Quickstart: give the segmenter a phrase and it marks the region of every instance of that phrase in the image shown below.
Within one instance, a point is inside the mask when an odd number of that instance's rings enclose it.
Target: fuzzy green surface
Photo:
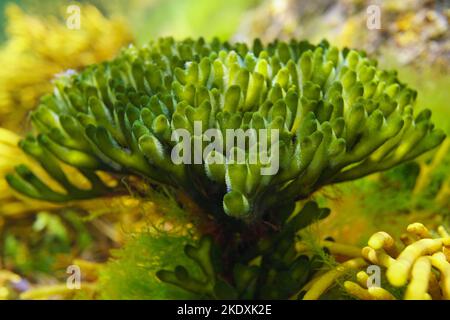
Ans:
[[[172,236],[164,233],[160,233],[156,235],[148,233],[141,233],[135,235],[128,241],[124,247],[119,250],[113,251],[112,258],[102,270],[100,274],[99,287],[102,299],[191,299],[199,297],[173,285],[161,282],[156,276],[156,272],[163,268],[174,268],[180,264],[186,265],[191,273],[198,274],[197,266],[188,258],[184,255],[184,245],[189,242],[188,238],[176,236]]]

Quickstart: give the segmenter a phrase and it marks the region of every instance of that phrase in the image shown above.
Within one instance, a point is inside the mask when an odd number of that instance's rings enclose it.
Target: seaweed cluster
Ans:
[[[26,137],[21,143],[22,149],[37,160],[66,191],[61,193],[51,189],[24,166],[16,167],[16,173],[7,177],[12,187],[32,198],[58,202],[96,197],[112,192],[95,173],[100,170],[123,175],[135,174],[149,179],[152,183],[168,185],[186,192],[201,205],[214,204],[209,212],[251,220],[280,203],[292,202],[306,197],[323,185],[359,178],[373,172],[384,170],[411,159],[436,146],[443,140],[444,134],[430,123],[430,110],[424,110],[414,117],[413,108],[416,92],[398,81],[395,72],[377,70],[375,61],[354,50],[341,51],[325,42],[317,46],[304,42],[276,42],[264,46],[257,40],[251,49],[247,45],[187,40],[179,42],[165,37],[141,49],[129,48],[113,61],[92,66],[83,72],[58,82],[54,94],[43,98],[38,109],[32,113],[32,121],[39,135]],[[216,142],[227,147],[226,129],[266,129],[279,132],[279,139],[266,156],[273,157],[276,149],[280,160],[278,173],[264,176],[260,170],[264,165],[261,154],[255,154],[255,150],[226,150],[222,153],[208,150],[205,141],[212,141],[207,135],[208,128],[215,128],[223,132],[223,138]],[[205,160],[188,165],[173,163],[170,153],[177,143],[172,136],[176,128],[189,131],[192,149],[199,149]],[[91,189],[82,189],[72,184],[60,167],[61,162],[77,168],[91,183]],[[245,161],[230,161],[229,153],[245,151]],[[194,130],[196,120],[201,123],[201,131]],[[256,137],[256,144],[262,144],[261,137]]]
[[[359,178],[372,173],[385,170],[412,159],[440,144],[446,135],[430,122],[431,112],[426,109],[414,116],[413,108],[417,93],[398,80],[394,71],[379,70],[376,63],[362,52],[346,49],[341,51],[324,41],[316,46],[304,41],[274,42],[264,45],[256,39],[251,47],[241,43],[232,44],[215,40],[208,42],[202,39],[178,41],[164,37],[141,48],[128,47],[114,60],[91,66],[80,73],[60,78],[55,84],[54,93],[43,97],[39,106],[31,115],[36,134],[28,136],[19,143],[22,150],[37,161],[58,186],[53,188],[25,165],[16,166],[15,173],[7,175],[7,181],[15,190],[31,198],[58,203],[112,195],[124,191],[105,182],[104,171],[113,177],[138,176],[149,185],[168,187],[186,194],[209,216],[203,220],[212,220],[213,228],[198,228],[201,238],[197,246],[187,245],[184,252],[201,270],[200,277],[192,276],[187,268],[177,265],[173,271],[161,270],[157,275],[162,280],[207,298],[287,298],[298,292],[320,266],[315,256],[299,255],[295,248],[298,231],[329,214],[312,201],[300,206],[298,202],[307,198],[322,186]],[[188,161],[179,163],[172,157],[182,139],[187,139],[188,148],[181,151]],[[238,148],[227,134],[228,130],[243,133],[246,148]],[[268,168],[268,160],[279,160],[279,169],[269,174],[262,173]],[[73,170],[84,178],[84,188],[73,180]],[[254,133],[267,129],[267,137]],[[209,128],[223,134],[211,136]],[[241,155],[243,161],[234,161]]]
[[[360,256],[347,261],[324,274],[317,277],[305,286],[303,299],[318,299],[333,285],[337,279],[352,269],[355,274],[354,278],[343,282],[343,287],[348,294],[358,299],[367,300],[394,300],[398,299],[413,300],[450,300],[450,235],[442,225],[438,227],[437,232],[428,230],[422,223],[412,223],[407,228],[407,232],[400,237],[403,246],[401,250],[393,237],[384,231],[377,232],[370,237],[368,245],[361,250]],[[380,277],[378,284],[372,280],[375,265],[382,273],[375,275]]]
[[[6,31],[8,39],[2,46],[0,53],[3,68],[0,74],[0,123],[4,128],[15,130],[24,129],[23,124],[28,112],[35,108],[41,96],[50,92],[53,86],[51,81],[56,75],[69,69],[77,70],[91,64],[113,58],[121,48],[132,41],[132,37],[128,28],[122,20],[117,18],[109,19],[93,6],[87,5],[80,6],[81,18],[83,22],[83,28],[79,30],[69,30],[64,21],[58,20],[56,16],[41,16],[28,14],[15,4],[9,4],[6,8],[5,13],[7,22]]]

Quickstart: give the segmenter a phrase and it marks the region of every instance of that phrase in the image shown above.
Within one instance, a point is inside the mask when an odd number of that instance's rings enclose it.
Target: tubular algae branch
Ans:
[[[444,138],[443,131],[434,128],[430,120],[431,111],[425,110],[414,116],[413,107],[417,93],[397,80],[396,73],[377,69],[375,61],[368,58],[361,52],[346,49],[341,51],[324,41],[317,46],[304,41],[274,42],[265,46],[257,39],[252,46],[217,41],[206,42],[202,39],[178,41],[165,37],[140,48],[131,47],[124,50],[116,60],[91,66],[81,73],[56,83],[54,94],[45,96],[31,118],[38,134],[25,138],[20,145],[25,152],[39,161],[44,168],[66,191],[58,192],[49,187],[25,166],[18,166],[15,173],[7,176],[9,184],[18,191],[30,197],[55,202],[91,198],[112,192],[95,174],[100,170],[119,175],[139,175],[156,184],[168,185],[184,191],[213,214],[251,221],[263,216],[280,203],[291,203],[307,197],[321,186],[359,178],[374,172],[385,170],[415,157],[437,146]],[[229,150],[225,152],[244,152],[244,162],[232,163],[223,154],[209,150],[204,142],[212,138],[204,136],[210,127],[225,133],[227,129],[265,129],[280,133],[276,146],[281,166],[275,175],[262,175],[260,170],[264,165],[255,149]],[[177,142],[172,139],[176,129],[183,129],[190,133],[191,145],[205,155],[205,163],[178,164],[173,162],[170,155]],[[70,183],[60,168],[60,162],[75,167],[91,182],[91,189],[80,189]],[[194,121],[202,124],[202,132],[194,132]],[[228,145],[224,133],[219,145]],[[263,143],[258,135],[256,145]],[[268,157],[276,156],[270,151]]]
[[[207,213],[208,228],[199,227],[200,240],[184,247],[185,257],[201,272],[193,272],[185,263],[155,273],[159,279],[200,297],[226,299],[286,299],[297,293],[309,282],[311,291],[304,297],[317,298],[342,272],[341,267],[321,277],[317,276],[323,262],[318,255],[298,253],[296,246],[299,230],[329,215],[329,210],[307,200],[315,191],[326,185],[355,179],[394,167],[438,146],[446,136],[430,122],[431,112],[426,109],[415,115],[413,109],[417,93],[397,79],[396,72],[377,69],[376,61],[355,50],[339,50],[325,41],[316,46],[305,41],[275,42],[264,45],[256,38],[252,46],[203,39],[176,41],[171,38],[161,38],[141,48],[128,47],[114,60],[94,65],[56,82],[53,94],[45,96],[31,117],[35,131],[20,142],[22,150],[37,161],[60,188],[54,189],[25,165],[19,165],[6,178],[11,188],[31,198],[59,203],[111,195],[121,191],[106,184],[101,178],[102,172],[114,177],[138,176],[149,186],[169,188],[186,195]],[[392,265],[392,279],[401,286],[412,265],[411,257],[437,252],[442,244],[437,239],[427,239],[404,251]],[[187,140],[188,149],[195,155],[190,161],[178,162],[171,157],[182,136]],[[374,252],[386,249],[384,261],[394,252],[390,238],[382,234],[373,239]],[[76,186],[63,168],[72,167],[88,181],[89,187]],[[244,148],[229,143],[228,129],[245,133]],[[441,256],[437,254],[430,263],[447,276],[448,270]],[[279,159],[279,168],[270,175],[263,174],[268,160]],[[361,257],[346,263],[345,267],[358,268],[366,263]],[[216,148],[211,148],[210,128],[222,133],[213,137]],[[346,246],[331,246],[333,250],[355,252]],[[251,133],[263,129],[269,133],[265,136]],[[379,289],[371,289],[376,295],[385,296]],[[199,153],[204,161],[195,161]],[[241,161],[233,161],[235,154]],[[273,133],[279,138],[271,139]]]

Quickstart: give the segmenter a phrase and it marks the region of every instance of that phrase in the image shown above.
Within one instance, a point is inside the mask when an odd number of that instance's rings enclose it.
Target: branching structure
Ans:
[[[206,283],[190,278],[188,272],[180,266],[174,273],[162,271],[159,275],[162,279],[209,297],[287,297],[307,279],[302,279],[286,292],[278,292],[275,285],[280,280],[275,274],[294,274],[304,265],[295,254],[293,239],[298,230],[326,215],[315,205],[307,205],[297,214],[293,211],[296,201],[306,198],[323,185],[360,178],[374,172],[385,170],[416,157],[440,144],[444,138],[443,132],[434,128],[429,109],[413,115],[416,92],[397,80],[396,73],[377,69],[375,61],[366,57],[364,53],[346,49],[341,51],[324,41],[317,46],[304,42],[275,42],[265,45],[256,39],[252,46],[217,41],[206,42],[202,39],[178,41],[164,37],[140,49],[132,47],[126,49],[113,61],[91,66],[79,74],[63,79],[56,83],[54,94],[46,96],[31,117],[38,135],[26,137],[20,144],[23,150],[38,161],[48,173],[66,192],[61,192],[50,188],[25,166],[18,166],[15,173],[7,176],[8,183],[19,192],[36,199],[59,202],[97,197],[115,192],[101,181],[97,171],[105,171],[115,175],[139,175],[151,183],[166,185],[186,193],[212,216],[227,238],[229,248],[222,248],[224,270],[218,272],[228,285],[241,256],[253,256],[257,241],[262,240],[264,250],[258,253],[268,265],[253,272],[246,259],[242,273],[257,279],[254,291],[227,288],[215,275],[207,254],[212,243],[205,237],[198,248],[188,247],[185,252],[205,271]],[[245,135],[248,148],[226,148],[221,152],[208,149],[212,137],[208,135],[208,129],[216,129],[223,134],[213,138],[219,146],[228,146],[226,130],[268,129],[269,136],[276,131],[280,138],[274,142],[266,137]],[[203,156],[203,161],[190,164],[175,163],[171,155],[178,142],[173,136],[178,128],[189,133],[189,147]],[[74,166],[92,185],[88,190],[75,186],[60,165]],[[279,170],[269,176],[260,173],[268,164],[262,158],[279,159]],[[268,145],[270,151],[262,154],[250,145],[252,140],[254,146]],[[238,162],[231,160],[239,153],[244,154],[244,161]],[[312,211],[303,218],[299,213]],[[200,133],[196,128],[196,122],[201,124]],[[295,219],[307,220],[296,225]],[[282,235],[288,235],[284,244]]]
[[[25,139],[21,144],[24,151],[38,160],[65,189],[66,193],[56,193],[45,186],[23,167],[18,168],[16,174],[7,176],[9,183],[17,190],[31,197],[52,201],[64,201],[97,196],[108,191],[95,176],[94,171],[101,170],[124,174],[137,174],[155,182],[182,188],[196,199],[223,206],[228,215],[240,217],[256,217],[272,206],[306,197],[323,185],[358,178],[376,171],[384,170],[415,157],[439,144],[444,138],[442,131],[433,128],[428,109],[414,117],[412,107],[417,93],[398,81],[394,73],[378,70],[374,61],[355,51],[340,51],[324,42],[317,47],[305,42],[278,42],[263,46],[257,40],[251,49],[247,45],[187,40],[178,42],[166,37],[141,49],[131,48],[125,50],[116,60],[90,67],[84,72],[56,85],[54,94],[43,98],[40,106],[31,116],[39,135]],[[208,128],[229,129],[267,128],[280,130],[279,148],[280,170],[274,175],[262,176],[260,172],[261,162],[249,164],[250,151],[246,150],[246,163],[228,163],[223,154],[207,154],[204,164],[180,165],[172,163],[170,153],[176,142],[171,139],[172,130],[180,128],[187,129],[193,141],[204,137],[194,136],[194,121],[202,121],[202,136]],[[79,190],[72,186],[57,168],[60,161],[77,168],[92,182],[92,190]]]
[[[356,298],[364,300],[393,300],[397,299],[414,300],[450,300],[450,239],[449,234],[443,226],[438,227],[437,232],[429,230],[421,223],[414,223],[407,226],[407,232],[401,236],[402,245],[401,250],[392,236],[382,231],[373,234],[368,241],[368,245],[361,250],[360,257],[347,261],[336,268],[312,280],[306,287],[305,299],[317,299],[335,283],[336,279],[350,269],[357,271],[354,281],[345,281],[343,285],[348,294]],[[378,268],[381,272],[377,274],[369,272],[370,266]],[[378,284],[374,281],[375,275],[379,277]]]

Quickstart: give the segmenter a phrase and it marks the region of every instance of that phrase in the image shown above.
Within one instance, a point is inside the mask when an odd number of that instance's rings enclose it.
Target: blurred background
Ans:
[[[62,283],[67,275],[66,267],[74,261],[88,271],[82,280],[89,284],[77,297],[88,298],[142,298],[147,292],[158,297],[152,284],[142,285],[137,274],[123,275],[123,267],[131,271],[149,253],[142,253],[143,246],[160,250],[156,243],[150,244],[144,236],[137,240],[132,236],[144,230],[150,220],[165,210],[180,210],[172,199],[154,193],[143,199],[130,196],[109,200],[100,199],[60,206],[20,198],[9,190],[2,176],[19,163],[28,161],[17,147],[17,142],[30,129],[29,114],[39,103],[39,98],[52,90],[51,79],[70,70],[81,70],[88,65],[113,58],[125,45],[141,45],[160,36],[218,38],[222,40],[250,42],[257,36],[265,42],[277,39],[307,39],[315,43],[326,38],[338,47],[357,48],[378,59],[381,67],[398,70],[399,79],[419,91],[416,109],[431,108],[435,124],[450,133],[450,0],[314,0],[232,0],[222,1],[200,0],[102,0],[73,2],[53,0],[0,1],[0,294],[0,298],[69,298],[74,296]],[[361,246],[374,231],[385,230],[397,236],[409,222],[419,221],[432,227],[450,222],[450,144],[447,139],[440,148],[398,168],[357,181],[327,188],[314,196],[321,204],[331,207],[332,215],[311,231],[320,237],[331,236],[337,241]],[[77,7],[80,13],[79,28],[72,24]],[[132,288],[123,284],[127,282],[136,284]],[[75,11],[67,9],[76,4]]]

